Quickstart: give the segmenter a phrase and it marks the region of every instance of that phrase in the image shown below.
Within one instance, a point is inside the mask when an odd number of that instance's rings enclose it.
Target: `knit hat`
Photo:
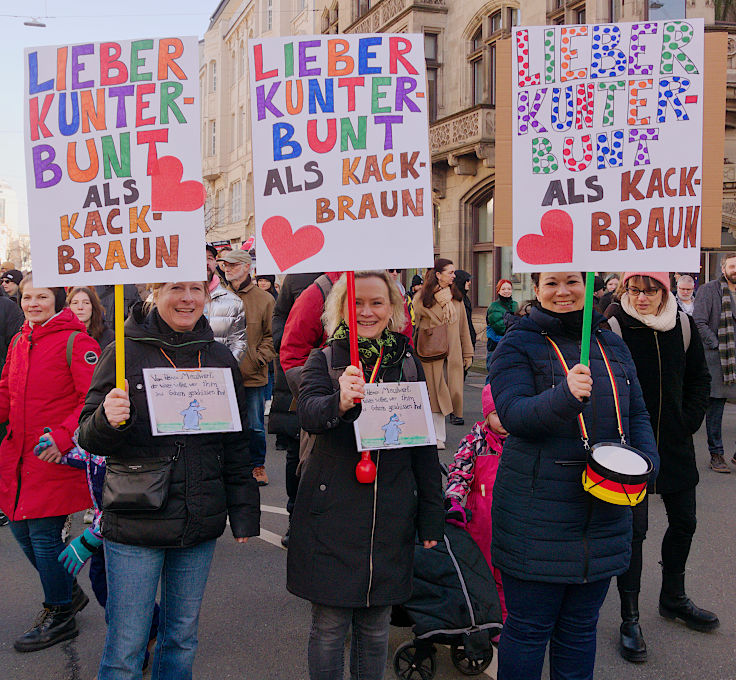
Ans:
[[[509,284],[511,286],[513,285],[512,282],[506,279],[500,279],[497,284],[496,289],[497,296],[500,292],[501,287],[505,284]]]
[[[483,389],[481,396],[483,417],[486,419],[490,413],[495,410],[495,404],[491,392],[490,384],[486,384]]]
[[[605,283],[602,277],[598,276],[594,276],[594,292],[596,292],[605,288]]]
[[[11,270],[4,272],[0,277],[1,280],[11,282],[18,284],[22,281],[23,277],[22,273],[18,270],[12,269]]]
[[[635,271],[633,272],[624,272],[623,277],[623,281],[624,287],[629,278],[636,276],[646,276],[661,283],[665,290],[669,292],[670,290],[670,280],[668,272],[651,272]]]
[[[415,274],[412,278],[410,287],[413,288],[414,286],[421,285],[423,284],[423,280],[421,276],[417,274]]]

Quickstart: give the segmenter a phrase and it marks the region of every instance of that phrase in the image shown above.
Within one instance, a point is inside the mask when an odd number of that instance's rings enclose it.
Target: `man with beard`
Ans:
[[[206,252],[207,276],[211,299],[206,305],[204,312],[213,331],[216,340],[226,345],[232,353],[239,363],[246,349],[246,342],[245,319],[243,305],[239,297],[233,292],[224,287],[218,274],[218,270],[216,261],[217,251],[213,245],[207,243]]]
[[[736,344],[734,337],[736,322],[736,300],[734,296],[736,289],[736,252],[728,252],[723,255],[721,266],[722,277],[700,287],[696,296],[693,317],[701,336],[711,377],[711,388],[709,405],[705,417],[708,443],[711,459],[710,466],[715,472],[724,473],[732,472],[724,460],[724,448],[722,438],[722,421],[726,400],[736,398]],[[736,454],[730,461],[736,466]]]

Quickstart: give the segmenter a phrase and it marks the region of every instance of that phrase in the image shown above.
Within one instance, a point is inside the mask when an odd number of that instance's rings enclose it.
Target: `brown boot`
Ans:
[[[731,471],[727,465],[724,458],[723,454],[711,454],[711,458],[710,467],[713,471],[720,473],[729,474]]]
[[[269,481],[263,465],[254,467],[252,475],[256,480],[259,486],[263,486],[268,485]]]

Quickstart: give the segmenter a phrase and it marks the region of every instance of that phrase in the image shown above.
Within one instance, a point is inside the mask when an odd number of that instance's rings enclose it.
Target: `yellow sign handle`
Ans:
[[[115,344],[116,366],[116,387],[125,390],[125,359],[124,336],[124,286],[119,284],[115,286],[114,296],[115,302],[114,322],[115,324]]]

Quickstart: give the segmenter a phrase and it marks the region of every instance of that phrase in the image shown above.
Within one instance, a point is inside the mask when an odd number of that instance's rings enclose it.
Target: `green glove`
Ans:
[[[71,541],[58,557],[59,560],[70,575],[77,576],[79,572],[86,562],[93,554],[97,552],[102,544],[102,539],[98,538],[88,527],[80,536]]]

